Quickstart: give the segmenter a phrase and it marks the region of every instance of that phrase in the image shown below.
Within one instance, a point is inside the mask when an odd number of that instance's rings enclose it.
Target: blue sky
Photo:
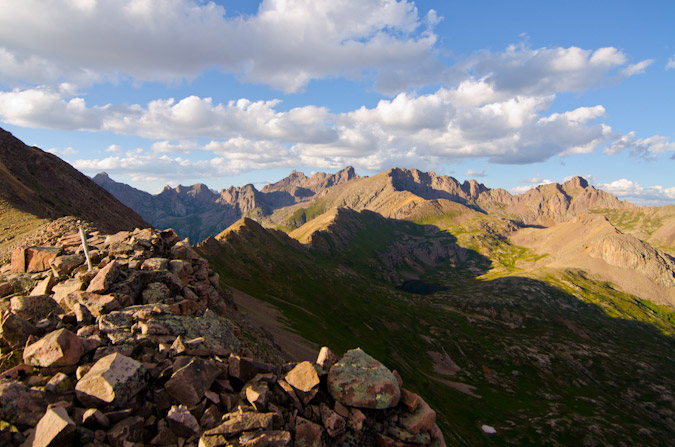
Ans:
[[[276,181],[295,169],[307,172],[337,170],[351,164],[364,176],[395,166],[433,171],[463,180],[469,178],[516,193],[540,184],[582,174],[597,186],[638,204],[675,204],[675,60],[674,1],[527,1],[263,0],[207,1],[189,0],[53,0],[0,0],[0,125],[27,143],[53,152],[90,176],[105,170],[115,179],[154,193],[164,186],[202,182],[216,190],[233,185]]]

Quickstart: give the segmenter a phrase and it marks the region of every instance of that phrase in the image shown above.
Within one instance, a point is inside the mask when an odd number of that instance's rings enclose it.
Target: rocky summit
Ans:
[[[89,229],[86,253],[77,233],[61,234],[51,246],[22,246],[13,251],[10,262],[0,267],[0,347],[2,351],[0,381],[0,445],[37,446],[214,446],[445,446],[444,437],[435,422],[436,414],[419,395],[405,389],[399,375],[358,348],[339,358],[324,346],[315,362],[287,363],[281,358],[277,347],[258,330],[247,325],[235,307],[229,293],[221,289],[219,275],[171,230],[138,229],[108,235]]]

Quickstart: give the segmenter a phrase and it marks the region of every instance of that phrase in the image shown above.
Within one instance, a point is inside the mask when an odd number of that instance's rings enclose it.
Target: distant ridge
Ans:
[[[197,243],[222,231],[242,217],[263,218],[278,209],[309,201],[322,196],[332,187],[359,178],[351,166],[334,174],[318,173],[308,177],[294,170],[287,178],[273,184],[267,185],[260,191],[250,184],[239,187],[232,186],[219,192],[212,191],[204,184],[186,186],[180,185],[175,188],[167,186],[157,195],[152,195],[111,179],[106,173],[101,173],[92,178],[96,183],[116,196],[123,203],[135,210],[145,219],[158,228],[172,228],[182,237],[188,237],[193,243]]]

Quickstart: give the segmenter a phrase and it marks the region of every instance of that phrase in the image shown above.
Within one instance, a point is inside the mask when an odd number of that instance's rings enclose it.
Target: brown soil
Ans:
[[[273,335],[275,343],[280,346],[284,354],[288,356],[291,361],[316,361],[320,347],[315,344],[310,342],[291,330],[283,320],[284,318],[280,311],[272,305],[249,295],[239,290],[230,287],[234,300],[240,311],[248,315],[252,322],[259,327],[263,327]]]

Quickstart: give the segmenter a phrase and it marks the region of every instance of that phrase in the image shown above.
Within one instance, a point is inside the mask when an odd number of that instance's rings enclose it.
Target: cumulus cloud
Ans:
[[[478,80],[473,87],[468,81],[455,88],[441,88],[430,94],[401,93],[391,100],[382,100],[372,108],[362,107],[354,111],[336,114],[324,107],[306,106],[280,111],[280,100],[252,101],[245,99],[216,104],[211,98],[190,96],[177,101],[173,99],[153,100],[146,105],[102,106],[87,107],[83,98],[45,89],[14,90],[0,93],[0,116],[9,123],[27,126],[111,131],[156,140],[151,149],[158,153],[187,153],[200,149],[194,141],[200,138],[209,138],[220,143],[202,149],[221,152],[264,149],[277,152],[284,148],[289,148],[288,156],[320,168],[350,164],[368,169],[386,168],[397,162],[416,163],[421,167],[439,162],[470,158],[486,158],[495,163],[531,163],[557,156],[591,152],[615,136],[609,127],[597,121],[606,114],[603,106],[583,107],[561,113],[546,114],[553,96],[519,96],[478,105],[462,99],[466,91],[482,89]],[[668,150],[669,141],[656,138],[632,143],[651,151]]]
[[[616,195],[621,199],[626,200],[639,205],[651,205],[658,206],[675,202],[675,187],[651,186],[644,186],[629,179],[623,178],[612,182],[595,185],[599,188]]]
[[[334,76],[360,77],[373,70],[377,83],[388,89],[398,90],[417,84],[443,68],[432,51],[437,38],[432,29],[440,19],[433,10],[421,18],[413,2],[406,0],[347,0],[339,2],[318,2],[311,0],[262,0],[256,14],[249,16],[230,16],[223,7],[211,2],[192,0],[123,0],[116,2],[57,0],[46,2],[35,0],[0,0],[0,73],[1,79],[42,84],[67,78],[81,81],[114,80],[130,77],[137,81],[189,79],[212,67],[231,73],[241,74],[245,80],[267,84],[287,92],[300,91],[310,80]]]

